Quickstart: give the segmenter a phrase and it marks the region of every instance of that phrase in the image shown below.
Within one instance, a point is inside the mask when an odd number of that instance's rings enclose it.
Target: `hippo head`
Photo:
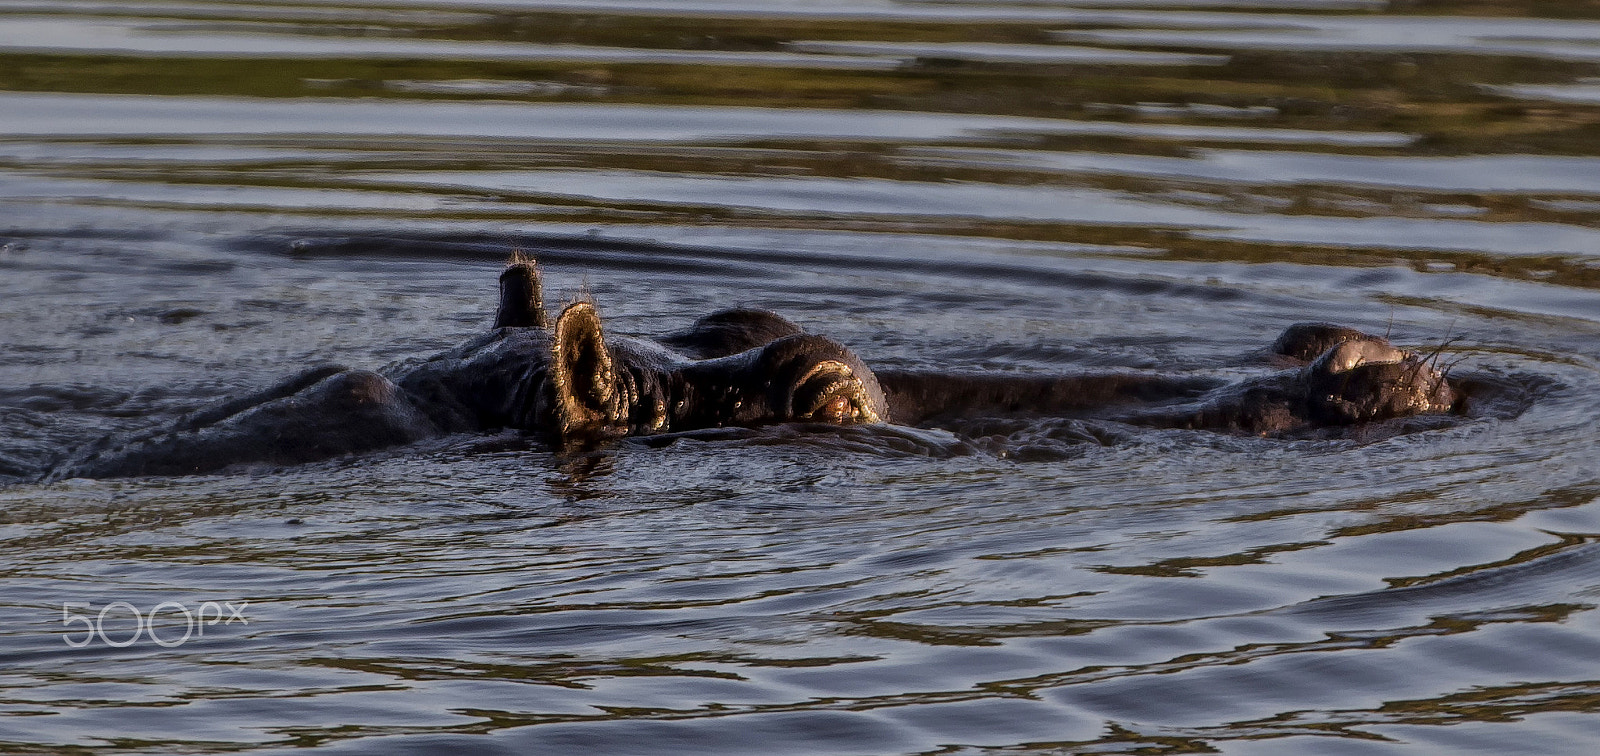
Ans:
[[[886,402],[874,374],[851,350],[828,338],[796,333],[739,353],[715,359],[690,360],[650,342],[627,339],[607,340],[593,304],[581,302],[569,306],[557,320],[553,335],[550,380],[554,392],[556,434],[564,438],[605,437],[659,433],[726,426],[753,426],[784,422],[875,423],[887,420]]]
[[[1318,421],[1330,424],[1347,424],[1452,410],[1459,397],[1447,379],[1428,359],[1396,348],[1383,339],[1365,336],[1341,342],[1322,353],[1305,370],[1310,410]]]

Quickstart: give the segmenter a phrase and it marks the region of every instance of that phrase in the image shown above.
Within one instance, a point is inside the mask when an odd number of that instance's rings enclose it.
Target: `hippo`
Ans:
[[[1124,373],[1103,373],[1068,376],[1018,376],[881,370],[876,373],[895,423],[960,430],[971,418],[1038,414],[1094,418],[1147,427],[1221,431],[1266,436],[1299,435],[1314,431],[1336,432],[1356,425],[1418,415],[1461,413],[1464,397],[1431,357],[1401,350],[1384,338],[1329,323],[1301,323],[1290,326],[1267,350],[1274,362],[1292,367],[1232,384],[1206,378],[1183,378]]]
[[[535,261],[515,257],[500,276],[500,300],[492,330],[442,354],[376,371],[331,365],[312,368],[262,391],[204,408],[157,432],[103,438],[76,451],[47,474],[44,479],[196,474],[243,464],[295,464],[395,446],[452,433],[509,429],[539,433],[555,444],[588,443],[621,436],[786,422],[877,423],[887,419],[887,407],[873,374],[851,350],[827,337],[809,334],[774,313],[756,310],[722,310],[658,341],[607,337],[593,302],[572,303],[551,323],[544,310],[540,278]]]
[[[331,365],[315,367],[261,391],[201,409],[156,432],[105,438],[77,450],[45,475],[45,479],[195,474],[246,464],[294,464],[406,444],[447,434],[512,429],[541,435],[554,446],[591,444],[617,438],[796,422],[844,425],[885,423],[953,429],[962,418],[1025,415],[1095,418],[1134,425],[1275,435],[1458,409],[1458,395],[1447,378],[1428,360],[1361,331],[1328,324],[1291,325],[1271,350],[1298,367],[1232,384],[1211,378],[1122,372],[1050,376],[998,375],[942,371],[872,370],[849,348],[766,310],[732,309],[705,315],[688,328],[651,339],[608,336],[593,302],[575,301],[551,321],[544,306],[541,278],[535,260],[515,254],[499,277],[499,300],[492,329],[444,353],[374,371]]]
[[[1304,366],[1222,387],[1188,404],[1127,415],[1122,421],[1162,427],[1235,430],[1258,435],[1288,435],[1321,428],[1338,428],[1420,415],[1461,412],[1464,396],[1437,365],[1436,355],[1430,356],[1398,349],[1385,339],[1324,322],[1292,325],[1273,345],[1272,352],[1288,360],[1306,362]]]

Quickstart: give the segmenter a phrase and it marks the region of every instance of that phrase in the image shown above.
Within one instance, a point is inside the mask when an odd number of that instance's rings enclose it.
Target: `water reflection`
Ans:
[[[218,28],[213,24],[194,24],[191,31],[175,21],[95,20],[21,17],[8,19],[0,31],[0,49],[21,53],[91,53],[105,55],[162,55],[171,57],[284,58],[375,58],[558,61],[571,63],[812,67],[844,69],[890,69],[900,64],[897,58],[849,57],[750,52],[649,50],[572,45],[506,44],[418,39],[390,39],[297,33],[298,28],[261,24],[239,24]]]
[[[925,149],[913,154],[940,160],[944,164],[1121,176],[1158,177],[1177,181],[1214,183],[1225,186],[1304,185],[1399,188],[1439,194],[1594,194],[1600,191],[1600,161],[1595,158],[1513,155],[1432,157],[1323,154],[1305,152],[1198,149],[1183,157],[1116,155],[1087,152],[946,149]]]
[[[550,480],[548,485],[552,494],[565,500],[575,502],[604,497],[608,493],[596,484],[615,469],[615,460],[604,448],[595,451],[568,450],[559,468],[559,476]]]
[[[1548,101],[1590,105],[1600,104],[1600,84],[1584,83],[1560,85],[1511,85],[1488,87],[1489,91],[1520,99],[1539,101]]]
[[[1210,13],[1085,11],[1070,20],[1078,24],[1129,28],[1089,31],[1061,31],[1054,36],[1065,41],[1196,48],[1261,49],[1296,51],[1460,53],[1477,56],[1500,55],[1591,61],[1600,59],[1600,23],[1565,19],[1370,16],[1364,17]]]
[[[1170,141],[1278,143],[1360,147],[1398,147],[1413,141],[1405,134],[1336,132],[1223,126],[1142,124],[928,113],[746,108],[690,108],[575,104],[517,105],[502,103],[401,103],[336,100],[319,103],[319,122],[313,130],[291,117],[305,102],[261,99],[15,94],[0,95],[8,114],[1,133],[14,137],[190,138],[245,135],[287,137],[324,135],[331,139],[371,136],[453,137],[496,140],[513,139],[540,144],[571,142],[666,142],[699,144],[840,140],[868,143],[966,142],[1047,137],[1116,137]]]

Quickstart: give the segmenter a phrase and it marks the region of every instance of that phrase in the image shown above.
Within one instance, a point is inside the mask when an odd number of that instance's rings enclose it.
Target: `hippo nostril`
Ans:
[[[1455,403],[1457,396],[1444,376],[1432,367],[1428,359],[1390,348],[1379,350],[1331,350],[1314,362],[1308,377],[1313,410],[1323,422],[1344,423],[1373,421],[1436,411],[1449,411]]]

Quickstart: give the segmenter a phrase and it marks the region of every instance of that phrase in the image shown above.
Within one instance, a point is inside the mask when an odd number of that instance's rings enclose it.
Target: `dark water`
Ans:
[[[1314,0],[947,2],[718,1],[18,2],[0,6],[0,477],[0,752],[214,753],[314,746],[331,752],[851,754],[941,753],[1588,754],[1600,736],[1600,399],[1600,7],[1591,2],[1318,2]],[[661,333],[719,306],[768,306],[852,346],[873,365],[1043,372],[1119,367],[1235,377],[1261,371],[1250,355],[1295,320],[1338,320],[1459,361],[1457,369],[1524,388],[1525,410],[1430,430],[1341,441],[1287,441],[1159,430],[1092,439],[1067,423],[1018,423],[978,436],[898,429],[785,430],[558,456],[519,436],[463,437],[322,464],[194,478],[19,483],[84,438],[150,425],[321,361],[371,367],[445,348],[486,327],[498,262],[513,248],[541,251],[553,299],[591,294],[616,332]],[[135,633],[131,612],[157,609],[157,640]]]

